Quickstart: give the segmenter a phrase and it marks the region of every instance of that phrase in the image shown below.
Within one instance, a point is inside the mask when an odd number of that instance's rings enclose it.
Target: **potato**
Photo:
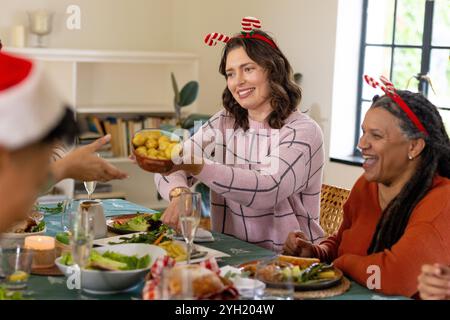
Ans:
[[[154,159],[165,160],[169,160],[172,158],[172,154],[177,155],[179,154],[182,148],[178,138],[169,138],[169,136],[164,135],[159,131],[144,131],[136,134],[133,140],[133,145],[135,146],[137,154],[146,157]]]
[[[170,145],[165,151],[165,156],[167,159],[171,159],[172,149],[172,148]]]
[[[155,148],[159,147],[158,146],[158,140],[154,137],[149,137],[146,142],[145,144],[146,148],[150,149]]]
[[[170,142],[166,141],[161,141],[161,138],[159,141],[159,150],[164,151],[170,146]]]
[[[147,150],[145,146],[141,146],[136,149],[136,153],[142,156],[146,156],[147,154]]]
[[[147,137],[152,137],[158,139],[162,135],[160,131],[149,131],[145,132],[145,133]]]
[[[132,141],[135,147],[138,147],[144,145],[146,143],[147,137],[140,133],[137,133],[134,137]]]
[[[170,143],[170,138],[167,136],[163,135],[159,137],[158,142],[160,145],[163,142]]]
[[[158,154],[158,151],[156,149],[152,148],[148,149],[147,148],[147,152],[146,155],[151,158],[157,158]]]

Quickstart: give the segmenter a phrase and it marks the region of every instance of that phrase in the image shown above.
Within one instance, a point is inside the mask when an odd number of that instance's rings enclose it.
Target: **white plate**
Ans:
[[[136,255],[141,258],[147,254],[151,256],[151,262],[147,268],[134,270],[117,271],[83,270],[81,272],[81,288],[87,292],[97,294],[110,294],[127,291],[132,289],[142,281],[157,258],[165,255],[166,251],[159,247],[153,245],[143,244],[123,244],[119,245],[114,245],[95,248],[99,253],[103,253],[107,251],[111,251],[127,255]],[[74,274],[74,269],[60,263],[61,257],[55,260],[55,263],[61,271],[68,277]]]
[[[196,250],[199,251],[206,251],[207,255],[201,258],[192,260],[191,262],[196,263],[208,259],[212,257],[219,258],[223,257],[227,257],[231,256],[223,252],[216,250],[200,245],[195,245]],[[120,235],[112,237],[94,240],[93,244],[99,246],[119,246],[117,245],[110,245],[109,242],[119,242],[121,237],[130,237],[134,234],[129,234],[125,235]],[[175,241],[183,246],[185,246],[185,242],[184,241],[174,240]],[[186,262],[178,262],[178,264],[183,264]]]
[[[234,276],[230,277],[230,281],[231,280],[241,296],[242,297],[248,299],[252,299],[258,294],[256,293],[265,289],[266,284],[258,280],[252,279],[245,277],[241,277],[241,270],[237,268],[230,266],[225,266],[220,269],[221,270],[220,274],[223,278],[229,271]]]
[[[214,242],[215,239],[214,238],[211,232],[202,228],[198,228],[195,235],[194,241],[195,243],[199,243]],[[183,237],[181,236],[175,236],[174,239],[183,241]]]

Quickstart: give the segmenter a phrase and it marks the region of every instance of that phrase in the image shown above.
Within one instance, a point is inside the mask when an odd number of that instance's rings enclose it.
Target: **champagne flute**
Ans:
[[[88,200],[91,200],[93,194],[95,190],[97,182],[95,181],[84,181],[84,185],[86,190],[88,194]]]
[[[187,264],[190,264],[193,243],[198,225],[199,225],[201,216],[201,194],[196,192],[191,193],[183,193],[180,195],[179,208],[179,219],[180,221],[182,234],[187,246]]]
[[[89,214],[88,210],[80,207],[79,211],[75,212],[72,235],[72,253],[74,261],[80,268],[85,267],[89,261],[89,257],[92,246],[94,235],[93,221]]]
[[[75,265],[79,268],[80,284],[82,284],[81,277],[82,273],[82,269],[88,265],[89,261],[90,254],[92,249],[94,236],[94,230],[92,217],[89,214],[88,210],[80,207],[78,211],[72,212],[71,217],[72,230],[70,240],[72,255]]]
[[[84,181],[84,185],[86,190],[88,194],[88,200],[91,200],[92,195],[94,192],[96,187],[97,181]],[[95,154],[99,157],[100,157],[100,154],[98,153]]]

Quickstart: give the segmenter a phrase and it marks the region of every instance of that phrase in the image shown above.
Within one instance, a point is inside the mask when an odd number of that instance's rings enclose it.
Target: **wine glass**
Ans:
[[[187,264],[190,264],[193,242],[196,232],[198,226],[200,222],[201,214],[201,194],[196,192],[190,193],[183,193],[180,195],[179,208],[179,219],[180,221],[182,234],[187,246]]]
[[[74,218],[71,237],[72,255],[75,263],[81,268],[85,267],[88,264],[90,252],[93,244],[94,234],[93,222],[92,218],[87,210],[80,208],[80,210],[74,213],[73,220]]]
[[[88,194],[88,200],[91,200],[93,194],[95,190],[97,182],[95,181],[84,181],[84,185],[86,190]]]
[[[86,190],[88,194],[88,200],[91,200],[92,195],[94,192],[96,187],[97,181],[84,181],[84,185]],[[100,157],[100,154],[96,153],[97,156]]]
[[[88,265],[89,261],[90,254],[92,249],[94,236],[94,227],[93,220],[89,213],[87,209],[80,208],[78,211],[71,212],[70,218],[71,222],[71,230],[70,241],[72,256],[74,264],[74,267],[78,269],[79,273],[79,283],[82,284],[82,280],[81,277],[82,273],[82,269]]]

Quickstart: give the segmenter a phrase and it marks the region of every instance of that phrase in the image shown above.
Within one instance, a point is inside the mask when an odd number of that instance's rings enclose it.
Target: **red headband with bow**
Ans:
[[[277,49],[276,44],[271,40],[264,36],[260,34],[256,34],[254,31],[261,28],[261,22],[259,19],[252,17],[244,17],[241,21],[242,30],[240,38],[251,38],[261,40],[267,43],[275,49]],[[208,46],[215,46],[218,41],[226,43],[232,38],[228,36],[220,33],[210,33],[205,36],[204,41]]]
[[[386,77],[382,76],[380,78],[382,84],[381,84],[373,78],[367,75],[364,75],[364,78],[367,84],[368,84],[374,88],[380,87],[383,92],[393,100],[394,100],[397,105],[405,112],[408,117],[418,129],[426,135],[429,135],[427,131],[421,122],[416,115],[398,94],[392,82],[387,79]]]

